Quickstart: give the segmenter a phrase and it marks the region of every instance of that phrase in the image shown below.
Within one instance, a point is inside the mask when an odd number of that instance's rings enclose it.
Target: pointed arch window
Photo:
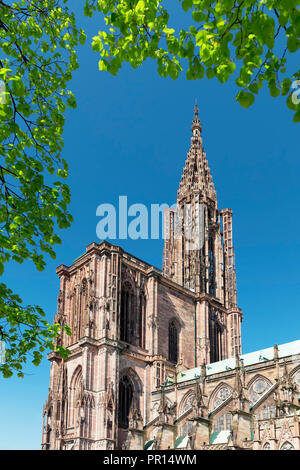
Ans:
[[[209,294],[213,295],[213,297],[216,293],[215,276],[215,262],[214,243],[214,239],[212,234],[210,232],[208,240],[209,260]]]
[[[139,304],[137,315],[137,345],[143,348],[145,347],[145,320],[146,302],[145,293],[142,291],[139,295],[139,299],[138,306]]]
[[[59,400],[57,403],[56,419],[58,422],[61,418],[61,403]]]
[[[118,415],[119,419],[119,426],[126,429],[128,428],[128,418],[132,401],[133,393],[133,389],[132,384],[130,380],[127,376],[121,378],[119,385],[119,411]]]
[[[291,443],[287,441],[288,442],[286,442],[281,446],[280,450],[295,450],[294,446]]]
[[[52,421],[52,406],[45,415],[46,422],[45,429],[45,435],[46,433],[45,440],[45,446],[46,450],[49,450],[50,448],[52,427],[51,419]]]
[[[70,385],[70,406],[66,409],[67,421],[67,427],[71,427],[75,426],[79,417],[83,395],[83,387],[82,370],[81,366],[78,366],[75,371],[72,377]]]
[[[210,362],[216,362],[223,359],[222,354],[222,346],[223,342],[222,335],[222,327],[219,318],[219,312],[213,309],[210,309],[209,320],[209,327],[210,349]]]
[[[266,391],[271,387],[271,383],[270,383],[263,377],[258,376],[258,378],[254,380],[249,388],[249,396],[251,405],[252,405],[257,402]]]
[[[195,394],[193,391],[192,393],[188,393],[190,394],[185,398],[184,399],[183,403],[180,408],[180,414],[182,414],[191,408],[193,404],[193,402],[195,398]]]
[[[132,289],[129,283],[125,283],[122,287],[121,298],[121,304],[120,327],[120,339],[126,342],[130,342],[131,338],[131,320],[134,307],[134,294]]]
[[[146,301],[144,292],[142,291],[138,293],[131,285],[129,282],[125,282],[122,287],[121,296],[120,326],[120,340],[143,348],[145,344],[144,331],[145,333],[145,319]]]
[[[214,394],[213,400],[212,403],[212,409],[214,409],[221,405],[224,401],[228,399],[228,397],[232,394],[232,390],[226,385],[221,385]]]
[[[174,363],[178,363],[178,330],[176,325],[174,321],[169,322],[169,360]]]

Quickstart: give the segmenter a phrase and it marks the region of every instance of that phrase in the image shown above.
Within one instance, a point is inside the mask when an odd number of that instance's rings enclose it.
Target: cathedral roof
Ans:
[[[215,444],[227,444],[230,436],[231,431],[229,430],[221,430],[223,431],[213,432],[211,433],[210,438],[210,445]]]
[[[180,436],[176,439],[174,447],[176,449],[186,449],[188,445],[189,440],[189,436],[187,435],[183,436]]]
[[[268,348],[245,354],[239,356],[243,362],[245,367],[248,366],[261,363],[275,359],[274,358],[274,347]],[[236,369],[235,368],[236,362],[235,356],[227,359],[206,365],[206,375],[208,376]],[[300,354],[300,339],[292,342],[283,344],[278,346],[278,359]],[[177,379],[178,383],[184,382],[198,378],[201,376],[201,367],[195,368],[179,372]]]

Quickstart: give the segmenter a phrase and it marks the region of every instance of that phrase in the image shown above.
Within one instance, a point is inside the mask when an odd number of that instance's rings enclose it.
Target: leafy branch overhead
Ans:
[[[75,97],[67,87],[73,73],[78,67],[76,47],[85,43],[86,34],[76,27],[74,14],[66,7],[67,0],[0,0],[0,276],[4,271],[5,263],[12,261],[19,263],[29,259],[39,271],[44,269],[46,253],[55,259],[54,248],[60,241],[57,230],[69,227],[73,219],[68,208],[71,192],[65,181],[68,175],[68,164],[62,157],[64,118],[65,109],[77,107]],[[214,2],[202,0],[178,0],[190,21],[190,27],[176,32],[170,23],[170,16],[163,0],[87,0],[84,9],[86,15],[91,16],[97,11],[104,15],[107,28],[93,38],[92,48],[100,54],[99,69],[116,75],[125,61],[135,68],[149,58],[156,61],[159,75],[176,79],[185,66],[188,79],[216,78],[222,83],[227,81],[234,73],[238,89],[237,100],[246,108],[250,106],[264,83],[268,86],[272,96],[285,95],[288,107],[294,111],[294,121],[300,121],[300,106],[292,97],[293,86],[300,77],[299,69],[289,74],[288,61],[292,54],[299,53],[300,41],[300,14],[297,0],[238,0],[225,0]],[[15,372],[22,377],[24,364],[31,354],[33,364],[38,365],[45,350],[54,347],[63,358],[69,354],[60,341],[61,333],[70,334],[70,328],[58,322],[49,325],[42,309],[34,305],[24,306],[20,297],[4,284],[0,282],[0,340],[6,344],[5,364],[0,364],[0,371],[7,378]]]
[[[236,86],[240,89],[235,99],[246,109],[252,104],[264,83],[268,86],[271,96],[286,96],[287,106],[294,111],[294,122],[300,122],[300,105],[292,99],[293,81],[300,80],[300,70],[295,70],[291,75],[287,74],[288,58],[300,49],[300,20],[299,1],[295,0],[238,0],[222,0],[213,2],[205,0],[179,0],[184,11],[190,14],[190,27],[176,32],[170,23],[170,16],[162,0],[86,0],[85,14],[91,17],[96,10],[105,15],[107,31],[101,31],[93,39],[92,48],[101,55],[99,69],[116,75],[124,62],[128,62],[135,68],[143,64],[146,59],[150,58],[156,60],[158,72],[161,76],[176,79],[184,67],[184,60],[187,64],[186,77],[191,80],[216,77],[220,83],[226,82],[234,73]]]
[[[85,34],[76,28],[74,16],[62,3],[55,0],[0,1],[0,79],[2,84],[0,98],[0,275],[4,270],[5,263],[11,260],[21,263],[25,260],[32,260],[38,270],[44,270],[46,253],[55,258],[54,246],[61,242],[56,229],[69,227],[72,219],[67,207],[70,201],[70,189],[64,181],[68,175],[68,165],[61,155],[63,143],[64,110],[76,107],[75,97],[66,87],[72,76],[72,72],[78,67],[75,46],[85,41]],[[33,354],[33,364],[38,365],[45,348],[50,346],[64,328],[60,325],[51,326],[46,320],[44,313],[38,306],[24,307],[20,298],[1,282],[0,287],[0,338],[6,343],[6,362],[0,366],[0,371],[8,378],[15,370],[22,376],[22,367],[29,353]]]

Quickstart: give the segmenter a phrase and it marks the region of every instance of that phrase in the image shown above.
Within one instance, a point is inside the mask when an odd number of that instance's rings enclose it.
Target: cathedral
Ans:
[[[54,322],[71,327],[71,336],[63,334],[57,343],[68,348],[71,354],[64,360],[56,351],[47,355],[51,365],[49,393],[43,411],[42,448],[46,450],[163,450],[170,449],[213,450],[224,449],[241,450],[300,450],[300,340],[242,355],[241,334],[242,312],[237,303],[235,260],[233,240],[232,209],[218,209],[217,196],[202,141],[202,129],[196,105],[192,125],[191,143],[178,191],[176,209],[166,209],[164,216],[165,230],[162,271],[106,241],[88,245],[84,254],[75,260],[71,266],[61,265],[57,268],[60,285],[57,312]]]

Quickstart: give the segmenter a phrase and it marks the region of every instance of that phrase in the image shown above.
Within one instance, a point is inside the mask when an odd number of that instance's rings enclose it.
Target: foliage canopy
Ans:
[[[1,82],[0,113],[0,275],[4,270],[5,263],[11,260],[21,263],[25,260],[31,260],[39,271],[45,267],[45,252],[55,259],[54,245],[60,243],[57,228],[68,228],[73,218],[67,208],[70,198],[70,191],[64,180],[68,175],[68,164],[61,156],[63,145],[64,112],[67,107],[76,108],[75,96],[66,87],[78,65],[75,47],[79,41],[83,43],[85,39],[84,33],[76,28],[74,15],[68,11],[63,2],[61,7],[56,0],[39,0],[29,1],[22,0],[13,2],[0,2],[0,78]],[[22,377],[22,367],[28,355],[32,354],[32,363],[38,365],[46,348],[53,348],[55,340],[63,329],[59,324],[50,325],[46,320],[44,311],[39,306],[24,306],[20,297],[4,284],[0,282],[0,338],[6,345],[6,361],[0,365],[0,370],[5,377],[10,377],[15,370]],[[57,348],[64,357],[68,353],[64,348]],[[68,334],[70,329],[64,327]]]
[[[179,0],[184,11],[191,14],[189,29],[182,29],[177,33],[170,23],[170,15],[163,0],[86,0],[85,14],[91,17],[96,10],[105,15],[107,31],[101,31],[93,39],[92,48],[100,54],[99,68],[116,76],[123,62],[128,62],[135,68],[141,65],[148,58],[156,60],[158,73],[162,76],[176,79],[183,69],[183,62],[187,62],[186,77],[191,80],[216,77],[220,83],[226,82],[235,73],[235,82],[239,90],[236,99],[245,109],[252,105],[261,88],[266,83],[272,97],[287,96],[286,102],[288,107],[294,111],[294,122],[300,122],[300,107],[297,103],[298,99],[292,99],[293,82],[300,79],[300,69],[294,71],[290,77],[287,73],[287,62],[290,55],[297,52],[300,47],[300,21],[299,0],[221,0],[217,1],[197,0]]]

